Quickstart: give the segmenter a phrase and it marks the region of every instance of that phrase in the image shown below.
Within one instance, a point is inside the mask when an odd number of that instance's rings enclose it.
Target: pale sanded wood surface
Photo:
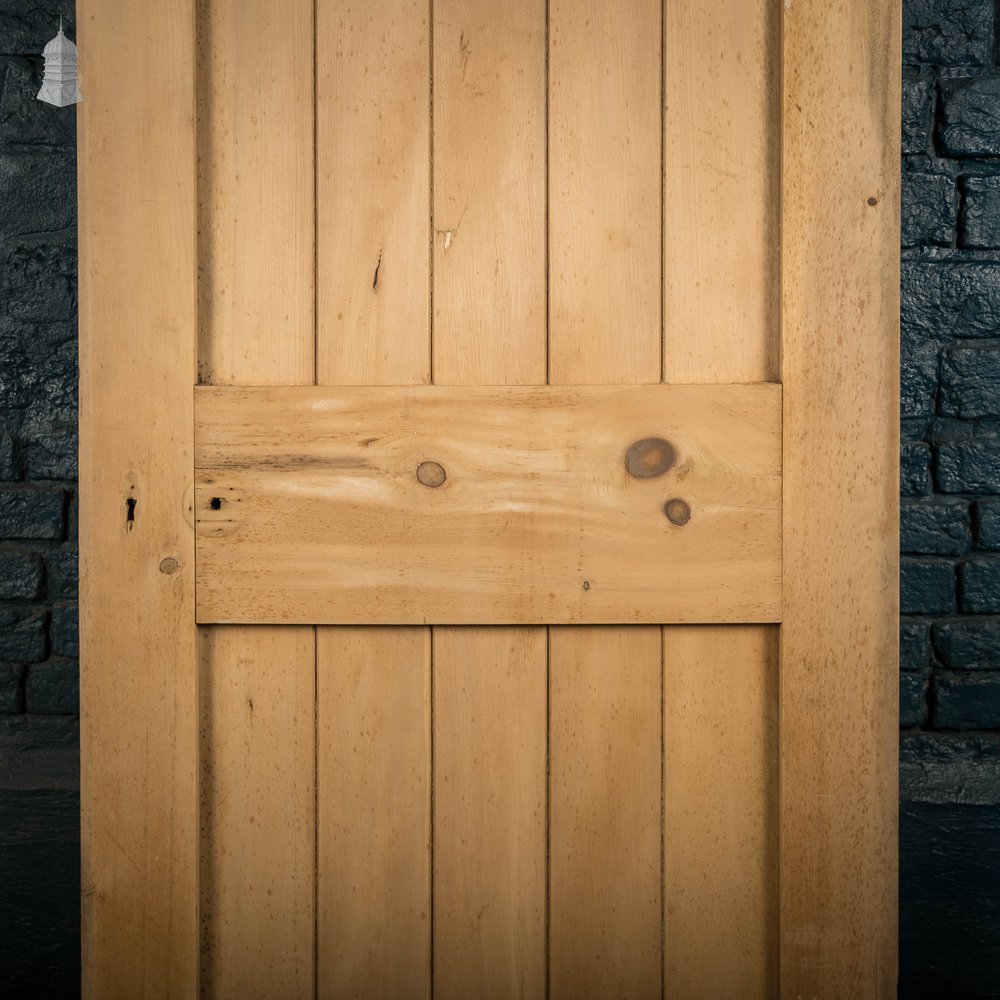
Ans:
[[[546,783],[547,645],[545,628],[435,628],[434,633],[435,802],[434,857],[435,995],[441,997],[546,997]]]
[[[224,0],[203,0],[198,9],[199,259],[199,379],[212,384],[311,384],[314,375],[313,172],[312,85],[301,67],[310,65],[313,41],[312,4],[299,0],[277,9],[259,0],[239,4]],[[313,628],[254,628],[199,629],[201,656],[201,854],[202,996],[294,998],[312,993],[314,981],[315,901],[315,641]]]
[[[430,25],[427,5],[415,3],[356,4],[342,0],[317,0],[317,381],[321,384],[420,384],[430,379]],[[383,629],[318,630],[318,943],[318,997],[421,998],[431,993],[430,638],[428,630]]]
[[[78,111],[81,393],[80,419],[82,931],[83,996],[96,1000],[112,997],[194,997],[198,989],[197,850],[197,664],[194,626],[194,549],[189,510],[193,443],[190,391],[196,371],[195,68],[193,3],[175,0],[148,8],[114,0],[84,0],[78,8],[80,69],[87,98]],[[156,38],[155,58],[171,68],[165,75],[147,72],[155,52],[135,39]],[[127,521],[128,499],[133,501],[133,520]]]
[[[549,192],[550,382],[564,384],[659,382],[660,378],[661,16],[660,5],[650,0],[611,4],[597,0],[549,0]]]
[[[720,382],[777,381],[779,356],[778,289],[780,146],[780,0],[670,0],[664,3],[664,138],[663,237],[664,382]]]
[[[777,259],[780,206],[777,187],[780,168],[780,6],[777,0],[724,0],[711,4],[674,0],[664,6],[664,307],[663,377],[666,382],[750,382],[776,379],[779,361]],[[701,1000],[706,997],[772,998],[777,988],[778,794],[777,751],[777,631],[772,627],[697,626],[664,629],[664,991],[673,1000]]]
[[[785,4],[783,15],[782,379],[784,383],[785,495],[784,623],[781,638],[781,993],[782,997],[890,998],[896,982],[898,551],[898,419],[900,7],[889,0],[854,0],[840,5]]]
[[[201,805],[202,995],[207,997],[296,998],[313,993],[315,804],[314,757],[314,630],[310,628],[273,628],[213,627],[202,640],[201,717],[202,800]]]
[[[429,885],[430,738],[430,632],[423,628],[322,628],[317,630],[318,769],[318,997],[351,997],[408,998],[428,996],[431,915]]]
[[[661,10],[645,0],[619,5],[551,0],[549,7],[550,382],[555,383],[659,383],[661,371],[660,262],[660,144]],[[658,996],[662,985],[661,758],[661,634],[659,628],[551,628],[550,633],[550,899],[549,960],[551,997]]]
[[[725,626],[680,626],[664,629],[664,979],[666,995],[673,998],[733,997],[771,998],[777,988],[777,660],[777,628],[729,625]]]
[[[483,4],[473,0],[441,0],[434,4],[433,229],[433,378],[438,384],[543,384],[546,379],[546,12],[544,0],[518,0],[503,4]],[[544,629],[434,628],[434,994],[437,999],[545,997],[546,990],[546,899],[547,637]]]
[[[422,383],[429,377],[430,353],[429,325],[430,40],[428,4],[406,0],[357,3],[352,0],[316,0],[317,333],[318,382],[370,384]]]
[[[739,386],[428,388],[199,388],[196,395],[197,450],[198,614],[201,622],[455,623],[520,624],[555,622],[769,621],[780,617],[779,387],[760,384]],[[674,465],[656,477],[635,478],[624,461],[632,443],[658,435],[673,445]],[[417,469],[433,459],[448,477],[436,489],[420,482]],[[673,497],[691,509],[687,523],[672,524],[663,507]]]

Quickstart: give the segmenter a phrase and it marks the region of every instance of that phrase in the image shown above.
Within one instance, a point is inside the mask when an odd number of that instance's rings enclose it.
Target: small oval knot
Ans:
[[[676,460],[673,446],[663,438],[650,437],[640,440],[631,445],[625,456],[625,463],[629,474],[636,478],[652,478],[661,475],[670,469]]]
[[[447,477],[444,468],[439,463],[431,461],[425,461],[420,464],[416,471],[416,476],[419,482],[423,485],[430,488],[436,488],[442,486]]]

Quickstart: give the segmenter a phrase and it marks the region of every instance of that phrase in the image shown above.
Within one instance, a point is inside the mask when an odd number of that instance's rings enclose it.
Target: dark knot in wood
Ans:
[[[673,466],[676,456],[672,445],[664,439],[652,437],[636,441],[626,452],[625,461],[626,467],[630,475],[636,478],[652,478],[663,474]]]
[[[425,461],[420,464],[416,471],[416,475],[419,482],[425,486],[431,488],[436,488],[441,486],[446,480],[446,473],[443,467],[439,463],[431,461]]]

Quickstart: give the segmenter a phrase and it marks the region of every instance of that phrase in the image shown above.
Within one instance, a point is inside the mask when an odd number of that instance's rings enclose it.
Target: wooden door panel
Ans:
[[[890,3],[781,4],[779,0],[510,0],[296,0],[278,13],[262,0],[175,0],[140,23],[124,0],[81,0],[81,55],[89,98],[80,111],[85,869],[86,996],[546,997],[887,996],[892,979],[892,707],[895,231],[898,10]],[[650,436],[670,440],[676,462],[660,476],[630,476],[628,446]],[[170,52],[169,104],[141,67]],[[123,614],[133,623],[124,654],[108,642]],[[416,477],[421,462],[438,462],[447,477],[439,486]],[[691,516],[673,524],[663,506],[676,496]],[[134,86],[120,94],[121,52]]]

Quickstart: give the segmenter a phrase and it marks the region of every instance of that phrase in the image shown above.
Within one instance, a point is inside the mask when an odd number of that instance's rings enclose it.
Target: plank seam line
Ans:
[[[428,259],[428,380],[431,385],[435,384],[434,329],[434,308],[435,270],[434,266],[435,244],[435,231],[434,227],[435,211],[434,172],[435,167],[434,156],[434,21],[435,14],[434,0],[428,0],[428,96],[429,124],[428,149],[429,163],[428,186],[428,232],[427,236],[429,248]]]
[[[428,713],[429,737],[429,803],[430,807],[428,844],[429,864],[429,956],[428,979],[429,997],[434,997],[435,957],[435,842],[436,784],[435,768],[436,764],[435,731],[436,727],[435,708],[435,651],[436,631],[435,627],[429,627],[429,709]]]

